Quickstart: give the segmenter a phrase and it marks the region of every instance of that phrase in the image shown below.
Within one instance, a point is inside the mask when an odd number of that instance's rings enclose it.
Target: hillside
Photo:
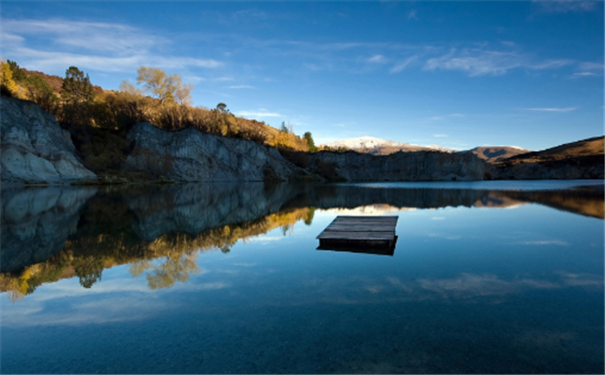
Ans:
[[[493,164],[495,163],[511,157],[531,152],[532,151],[512,146],[491,146],[489,147],[476,147],[468,151],[473,153],[488,163]]]
[[[49,85],[53,91],[53,93],[59,97],[61,96],[62,87],[63,83],[63,78],[55,75],[49,75],[42,72],[30,70],[20,67],[23,72],[28,77],[32,75],[38,76],[44,79]],[[96,95],[104,94],[107,90],[105,90],[99,86],[93,84],[93,89]]]
[[[582,179],[586,178],[601,179],[605,177],[604,169],[605,147],[605,136],[600,136],[579,141],[569,143],[537,152],[531,152],[511,157],[494,164],[494,172],[498,179]]]
[[[541,151],[534,152],[530,152],[515,156],[501,162],[501,164],[508,165],[515,165],[520,163],[535,162],[540,162],[559,161],[567,159],[586,157],[593,157],[597,156],[602,158],[605,153],[605,140],[604,136],[601,136],[579,141],[568,143]]]
[[[366,153],[374,155],[388,155],[397,152],[437,151],[450,153],[455,151],[451,149],[435,145],[427,146],[423,146],[412,144],[398,142],[366,136],[362,137],[326,143],[321,145],[325,148],[333,149],[337,150],[342,148],[355,151],[362,153]]]

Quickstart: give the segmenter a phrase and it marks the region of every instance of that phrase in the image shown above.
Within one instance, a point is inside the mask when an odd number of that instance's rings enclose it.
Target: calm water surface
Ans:
[[[155,186],[123,188],[58,188],[2,190],[1,315],[1,373],[565,373],[604,373],[604,205],[602,188],[572,188],[579,185],[602,185],[604,181],[516,182],[463,184],[370,184],[297,186],[260,184]],[[318,250],[316,236],[338,215],[398,215],[398,242],[393,256]]]

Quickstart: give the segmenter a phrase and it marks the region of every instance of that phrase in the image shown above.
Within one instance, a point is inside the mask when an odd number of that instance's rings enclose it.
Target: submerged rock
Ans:
[[[148,122],[140,122],[135,125],[126,138],[135,145],[125,164],[125,170],[144,171],[171,179],[186,181],[250,181],[283,180],[305,175],[306,173],[286,160],[275,148],[261,145],[251,141],[224,137],[203,133],[196,129],[190,128],[178,131],[167,131],[159,129]]]
[[[76,156],[76,150],[67,131],[61,129],[54,117],[40,108],[34,103],[3,96],[0,103],[2,114],[0,118],[1,134],[1,179],[3,184],[43,183],[52,184],[64,184],[77,181],[96,179],[96,175],[82,165]]]

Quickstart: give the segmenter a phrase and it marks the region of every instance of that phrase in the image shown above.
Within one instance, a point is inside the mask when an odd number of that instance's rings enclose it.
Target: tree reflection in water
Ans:
[[[150,289],[166,288],[188,280],[190,275],[199,273],[198,254],[219,250],[227,254],[236,242],[264,234],[276,228],[281,228],[284,235],[292,233],[295,223],[299,221],[311,226],[316,209],[375,207],[386,207],[391,211],[400,211],[408,208],[469,207],[508,207],[529,203],[537,203],[591,217],[604,218],[603,190],[577,189],[553,191],[491,191],[483,190],[370,188],[352,185],[294,186],[286,184],[268,185],[259,183],[234,185],[193,184],[170,186],[153,186],[122,189],[111,188],[100,192],[84,188],[51,188],[2,191],[2,272],[0,276],[0,291],[5,292],[12,301],[17,301],[30,294],[41,284],[78,276],[81,286],[89,288],[102,279],[102,270],[129,263],[132,277],[146,276]],[[13,207],[30,207],[29,212],[15,211]],[[43,230],[54,225],[56,230]]]

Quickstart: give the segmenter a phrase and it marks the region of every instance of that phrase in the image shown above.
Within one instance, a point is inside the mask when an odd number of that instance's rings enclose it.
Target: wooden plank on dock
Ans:
[[[316,237],[320,242],[320,247],[317,249],[355,249],[344,251],[365,252],[376,254],[392,255],[397,238],[395,232],[398,216],[337,216],[325,230]],[[375,249],[384,249],[378,251]]]

